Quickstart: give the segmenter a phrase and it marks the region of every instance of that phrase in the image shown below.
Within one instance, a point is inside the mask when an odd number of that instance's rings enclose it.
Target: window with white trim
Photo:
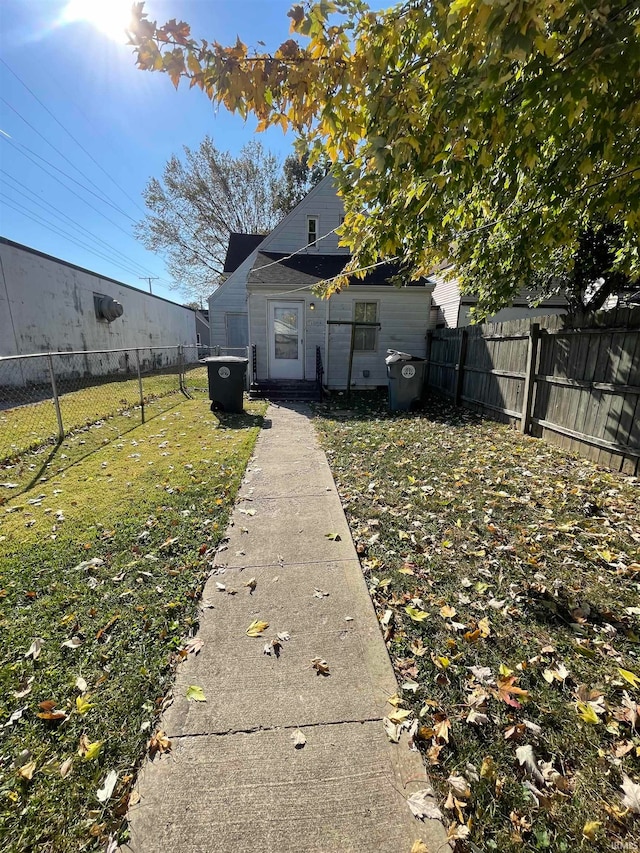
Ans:
[[[318,216],[307,216],[307,245],[311,246],[315,246],[318,238]]]
[[[354,351],[375,351],[377,348],[377,328],[373,327],[356,327],[354,331]],[[355,322],[361,322],[374,323],[379,321],[378,312],[379,306],[378,302],[372,302],[356,301],[354,304],[354,314],[353,318]]]

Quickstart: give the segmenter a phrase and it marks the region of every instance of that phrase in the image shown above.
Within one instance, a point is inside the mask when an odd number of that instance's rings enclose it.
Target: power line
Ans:
[[[111,250],[133,265],[139,268],[140,271],[151,273],[152,271],[148,268],[79,223],[67,214],[46,200],[38,197],[31,189],[8,173],[4,169],[0,169],[1,173],[18,187],[20,192],[25,192],[34,198],[28,200],[40,206],[44,205],[49,208],[55,213],[69,221],[72,226],[86,233],[86,235],[104,245],[107,249]],[[10,190],[14,188],[9,185]]]
[[[108,205],[135,224],[136,220],[118,206],[100,196],[92,190],[71,176],[63,170],[53,164],[45,158],[35,152],[23,143],[19,142],[15,139],[3,136],[2,139],[15,147],[19,150],[23,148],[32,155],[40,160],[95,197],[104,204]]]
[[[48,229],[53,231],[83,249],[125,271],[130,275],[136,276],[136,271],[111,258],[94,248],[82,242],[74,236],[65,231],[58,226],[46,220],[38,214],[25,208],[14,200],[4,201],[5,205],[11,208],[21,215],[29,219],[39,225],[43,225]],[[22,211],[19,207],[23,207]]]
[[[126,197],[144,214],[146,213],[140,206],[126,191],[104,168],[77,139],[32,90],[8,64],[5,60],[0,57],[0,61],[5,67],[31,95],[49,115],[64,131],[85,154]]]
[[[3,97],[0,96],[0,100],[26,124],[35,133],[43,140],[61,157],[98,191],[102,194],[101,188],[70,159],[30,122],[8,101]]]

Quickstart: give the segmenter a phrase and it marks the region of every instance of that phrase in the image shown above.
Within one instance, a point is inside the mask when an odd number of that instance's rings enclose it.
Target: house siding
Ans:
[[[324,239],[320,239],[316,245],[305,250],[309,253],[336,254],[348,254],[348,248],[338,247],[338,236],[331,232],[340,225],[340,219],[344,214],[344,206],[341,198],[336,195],[336,186],[332,177],[328,174],[265,239],[260,247],[261,251],[292,253],[306,246],[308,242],[307,222],[309,216],[318,216],[318,237],[328,234]]]
[[[461,298],[457,280],[455,277],[448,278],[445,271],[434,275],[429,278],[435,285],[433,292],[433,302],[439,309],[438,323],[444,322],[446,328],[454,328],[458,326]]]
[[[248,314],[247,279],[250,270],[256,258],[257,250],[254,251],[226,280],[209,298],[210,343],[212,347],[219,346],[223,347],[227,346],[226,314],[233,313],[241,313]]]

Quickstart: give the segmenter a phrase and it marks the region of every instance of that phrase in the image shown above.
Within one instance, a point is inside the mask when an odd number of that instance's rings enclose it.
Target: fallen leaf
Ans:
[[[407,803],[412,814],[418,819],[422,820],[426,819],[443,820],[443,815],[435,801],[435,796],[433,790],[429,787],[415,793],[408,798]]]
[[[634,673],[630,671],[624,669],[618,668],[619,674],[629,683],[635,688],[640,687],[640,677]]]
[[[66,647],[71,649],[75,649],[80,647],[84,642],[82,638],[78,636],[75,636],[65,641],[61,645],[62,647]]]
[[[255,577],[253,577],[243,584],[245,587],[249,588],[250,594],[255,590],[257,585],[257,581]]]
[[[405,607],[405,611],[412,620],[417,622],[421,622],[428,618],[430,614],[418,608],[410,606]]]
[[[321,599],[324,597],[328,597],[329,593],[318,588],[314,588],[314,591],[313,596],[317,598]]]
[[[325,537],[332,541],[341,541],[341,537],[340,534],[336,533],[328,533],[324,535],[326,536]]]
[[[203,691],[202,687],[194,685],[188,687],[185,695],[188,701],[205,702],[207,701]]]
[[[390,742],[394,743],[398,743],[400,738],[400,725],[393,723],[389,718],[385,717],[382,722],[386,734]]]
[[[420,840],[416,840],[412,846],[410,853],[430,853],[429,848]]]
[[[320,658],[315,658],[312,662],[312,667],[320,674],[327,676],[330,674],[329,666],[326,661]]]
[[[63,779],[68,775],[72,768],[73,761],[72,757],[68,757],[65,761],[61,763],[59,770],[60,775]]]
[[[601,821],[587,821],[584,825],[582,832],[583,836],[589,840],[594,841],[596,837],[598,831],[601,825]]]
[[[622,799],[622,804],[633,813],[640,814],[640,784],[633,782],[627,774],[623,775],[622,789],[625,795]]]
[[[451,774],[447,779],[447,783],[455,795],[462,798],[468,798],[471,796],[471,792],[468,781],[464,776]]]
[[[78,676],[75,682],[75,688],[83,694],[87,689],[87,683],[83,677]]]
[[[139,791],[133,790],[129,796],[128,805],[130,807],[137,805],[140,802],[141,798]],[[116,853],[119,849],[116,842],[116,846],[114,848],[114,853]],[[105,853],[109,853],[108,847]]]
[[[420,687],[418,682],[412,680],[404,681],[401,686],[402,690],[409,692],[416,693]]]
[[[276,635],[280,641],[286,641],[290,640],[290,633],[285,631],[286,632],[280,632]]]
[[[440,615],[444,618],[453,618],[457,613],[456,609],[448,605],[444,605],[440,610]]]
[[[32,642],[28,650],[25,654],[25,658],[32,657],[33,660],[35,660],[39,657],[44,641],[41,637],[36,637]]]
[[[400,724],[404,722],[411,716],[412,712],[409,710],[401,708],[396,708],[391,712],[389,713],[388,718],[392,723],[396,724]]]
[[[94,707],[94,704],[88,701],[89,697],[77,696],[76,699],[76,709],[77,713],[83,715],[89,711],[90,709]]]
[[[494,759],[490,756],[486,756],[483,760],[481,766],[480,773],[480,777],[492,780],[496,778],[497,770],[496,765]]]
[[[102,787],[96,793],[97,798],[100,802],[104,803],[108,801],[112,795],[114,789],[117,782],[118,776],[117,771],[111,770],[106,776]]]
[[[221,592],[225,592],[226,590],[226,585],[220,582],[216,582],[216,586],[217,590]]]
[[[516,756],[519,762],[534,780],[544,786],[544,778],[539,768],[533,751],[533,747],[529,744],[516,748]]]
[[[197,637],[195,637],[188,640],[184,645],[184,649],[187,653],[191,653],[195,655],[198,655],[204,645],[204,641]]]
[[[149,754],[152,760],[158,753],[163,754],[171,750],[171,740],[168,738],[163,730],[158,730],[152,737],[149,742]]]
[[[28,695],[31,691],[35,676],[31,676],[25,681],[21,682],[19,686],[17,691],[14,691],[13,696],[17,699],[23,698]]]
[[[86,734],[82,734],[79,742],[78,753],[84,760],[89,761],[95,759],[100,753],[104,742],[99,740],[94,742],[90,742]]]
[[[252,637],[258,637],[269,627],[269,623],[264,621],[255,620],[247,629],[246,632],[247,636]]]
[[[18,768],[17,773],[19,777],[28,781],[31,781],[36,768],[36,761],[31,761]]]
[[[591,703],[587,703],[578,701],[576,705],[577,712],[583,721],[592,725],[597,725],[600,721],[598,716]]]
[[[295,749],[301,749],[305,746],[306,742],[306,738],[301,730],[297,729],[291,736]]]

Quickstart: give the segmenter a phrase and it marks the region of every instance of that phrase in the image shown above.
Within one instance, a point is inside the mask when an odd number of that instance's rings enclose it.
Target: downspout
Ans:
[[[330,327],[328,322],[330,319],[330,301],[331,297],[329,296],[326,301],[327,306],[326,313],[325,336],[325,359],[326,363],[325,370],[325,386],[328,391],[329,383],[329,369],[330,371],[329,363],[330,359],[329,350],[329,331]]]

